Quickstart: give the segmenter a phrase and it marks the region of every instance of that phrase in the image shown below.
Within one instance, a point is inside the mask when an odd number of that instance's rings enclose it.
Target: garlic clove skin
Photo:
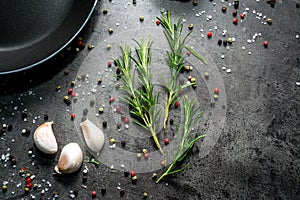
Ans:
[[[53,121],[51,122],[45,122],[42,124],[35,130],[34,135],[34,142],[37,148],[43,152],[47,154],[54,154],[58,151],[58,147],[57,143],[52,127]]]
[[[98,155],[99,153],[102,149],[104,145],[104,135],[103,131],[90,121],[87,118],[86,120],[80,123],[81,128],[84,136],[85,141],[89,149],[94,152]]]
[[[83,153],[80,147],[77,143],[69,143],[63,147],[58,163],[55,167],[55,171],[60,174],[72,173],[78,171],[81,166],[83,162]]]

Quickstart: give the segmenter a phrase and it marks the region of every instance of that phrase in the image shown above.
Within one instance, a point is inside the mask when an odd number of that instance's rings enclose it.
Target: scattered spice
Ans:
[[[109,34],[112,34],[113,33],[113,29],[111,28],[108,29]]]
[[[140,16],[139,19],[142,23],[144,20],[144,16]]]

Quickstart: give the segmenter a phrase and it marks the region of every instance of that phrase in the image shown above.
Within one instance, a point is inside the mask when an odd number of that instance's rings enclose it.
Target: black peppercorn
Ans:
[[[239,0],[234,0],[234,8],[237,9],[238,9],[239,5]]]
[[[173,119],[170,119],[169,121],[170,125],[173,125],[174,122]]]
[[[87,182],[87,176],[83,176],[82,178],[82,182],[85,183]]]
[[[223,40],[223,45],[226,46],[227,46],[227,40]]]
[[[101,189],[101,193],[103,196],[106,192],[106,189],[107,188],[103,187]]]
[[[8,131],[10,131],[8,132],[12,131],[13,126],[12,125],[8,125],[7,130]]]
[[[125,192],[124,189],[121,189],[120,191],[120,195],[121,197],[124,196]]]
[[[221,46],[222,44],[222,40],[220,38],[218,41],[218,45]]]
[[[124,171],[124,176],[127,177],[129,176],[129,171]]]
[[[102,124],[103,128],[106,128],[107,126],[107,121],[103,121]]]
[[[44,114],[44,119],[46,122],[49,118],[50,117],[46,114]]]
[[[22,120],[26,119],[27,117],[27,113],[23,112],[22,115]]]
[[[127,142],[123,139],[122,138],[121,143],[122,147],[125,147],[126,143]]]
[[[237,15],[237,10],[233,10],[232,14],[235,18]]]
[[[300,7],[300,3],[296,3],[296,8],[299,8]]]
[[[118,67],[116,70],[116,74],[120,74],[121,73],[121,69]]]

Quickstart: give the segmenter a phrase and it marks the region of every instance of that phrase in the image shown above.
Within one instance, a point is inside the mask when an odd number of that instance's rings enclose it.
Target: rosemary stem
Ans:
[[[160,150],[161,154],[163,154],[163,151],[158,140],[156,133],[153,128],[151,124],[149,124],[148,127],[152,135],[154,141],[158,149]]]
[[[171,170],[172,170],[175,165],[175,163],[172,163],[169,167],[159,178],[156,182],[157,183],[159,183],[164,177],[168,175]]]

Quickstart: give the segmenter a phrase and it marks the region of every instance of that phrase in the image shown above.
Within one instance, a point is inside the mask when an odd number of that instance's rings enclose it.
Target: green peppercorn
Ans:
[[[56,86],[56,91],[59,91],[61,88],[61,86],[59,85]]]
[[[145,191],[143,194],[143,199],[147,199],[148,197],[148,195]]]
[[[131,178],[132,179],[132,183],[135,184],[136,184],[137,180],[138,179],[136,175]]]
[[[157,174],[155,173],[153,173],[152,178],[154,180],[158,179],[157,178]]]
[[[107,44],[106,49],[109,50],[111,49],[111,45],[109,44]]]
[[[100,76],[98,79],[98,84],[99,86],[102,82],[102,78]]]
[[[75,81],[71,81],[71,86],[74,87],[76,83]]]
[[[103,11],[103,14],[107,14],[108,12],[107,8],[106,10],[105,8]]]
[[[2,191],[5,192],[6,192],[8,188],[7,185],[2,185]]]
[[[193,3],[194,6],[197,6],[198,2],[197,0],[194,0]]]
[[[272,24],[272,20],[273,19],[269,18],[268,17],[267,22],[270,26]]]
[[[104,111],[104,107],[100,107],[99,109],[99,113],[103,113]]]
[[[94,45],[90,44],[89,43],[88,48],[90,50],[94,48]]]
[[[113,29],[111,28],[108,29],[109,34],[112,34],[113,33]]]
[[[142,23],[144,20],[144,16],[140,16],[139,19]]]
[[[27,187],[24,188],[25,193],[27,193],[31,190]]]
[[[229,44],[232,44],[233,40],[232,38],[228,38],[227,41]]]
[[[189,30],[193,30],[193,26],[194,28],[193,24],[189,24],[188,26]]]
[[[225,13],[227,9],[227,8],[224,4],[221,8],[222,12],[224,12]]]

